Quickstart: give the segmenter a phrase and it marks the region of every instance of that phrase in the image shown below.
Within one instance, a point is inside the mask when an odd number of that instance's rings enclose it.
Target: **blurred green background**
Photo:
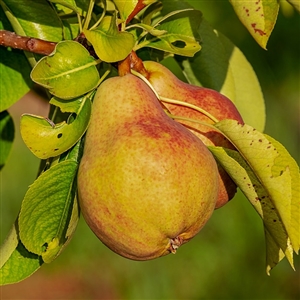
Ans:
[[[51,264],[42,266],[33,276],[18,284],[1,287],[0,292],[0,299],[267,299],[300,299],[300,261],[298,256],[295,257],[296,272],[292,270],[285,259],[272,272],[270,277],[265,274],[265,247],[262,223],[249,202],[239,193],[228,205],[216,211],[205,227],[192,241],[180,248],[177,254],[146,262],[137,262],[124,259],[109,250],[92,234],[82,218],[74,237],[64,252]],[[189,1],[202,10],[205,17],[209,22],[233,41],[244,53],[256,71],[266,100],[267,117],[266,132],[284,145],[299,164],[300,160],[299,138],[300,80],[299,72],[300,34],[300,17],[288,5],[284,5],[279,13],[278,20],[267,47],[267,51],[260,48],[242,25],[235,15],[232,8],[227,0],[220,1]],[[16,141],[8,163],[1,172],[0,184],[1,192],[1,244],[18,213],[22,199],[29,185],[34,181],[39,162],[27,149],[17,133]],[[45,114],[43,105],[38,107],[30,95],[11,109],[17,128],[20,113],[28,111]]]

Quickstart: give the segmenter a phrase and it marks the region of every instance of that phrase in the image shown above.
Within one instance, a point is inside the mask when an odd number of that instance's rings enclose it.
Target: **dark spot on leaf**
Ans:
[[[57,148],[55,149],[54,150],[54,151],[58,151],[60,149]]]
[[[278,221],[274,219],[273,222],[277,222]]]
[[[262,139],[259,139],[259,142],[262,142]]]
[[[62,137],[62,133],[59,133],[57,136],[57,138],[61,138]]]

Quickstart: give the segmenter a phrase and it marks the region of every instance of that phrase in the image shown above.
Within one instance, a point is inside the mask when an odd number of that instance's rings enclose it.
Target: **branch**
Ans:
[[[147,5],[147,1],[143,0],[138,0],[138,2],[135,8],[132,12],[128,17],[126,21],[127,25],[143,8],[145,8]]]
[[[56,44],[55,42],[51,42],[38,39],[29,37],[21,36],[9,31],[4,30],[0,30],[0,45],[5,47],[9,47],[35,53],[38,54],[44,55],[48,55],[52,53],[54,51]]]

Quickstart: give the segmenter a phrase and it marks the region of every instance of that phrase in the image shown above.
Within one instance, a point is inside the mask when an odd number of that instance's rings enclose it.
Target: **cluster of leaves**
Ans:
[[[127,57],[132,51],[136,51],[141,58],[158,60],[176,70],[190,83],[215,89],[229,97],[239,109],[247,125],[242,126],[231,120],[222,121],[214,125],[236,146],[238,152],[218,147],[210,147],[211,152],[234,180],[263,219],[267,244],[267,273],[285,256],[293,267],[293,252],[299,251],[299,171],[296,163],[278,142],[262,133],[265,122],[264,100],[254,71],[239,49],[220,33],[214,30],[204,18],[199,10],[194,9],[188,1],[148,1],[43,0],[0,0],[1,29],[10,30],[19,35],[37,38],[57,43],[54,51],[48,56],[43,57],[32,53],[0,48],[1,65],[0,70],[1,75],[0,130],[1,134],[0,167],[4,166],[13,141],[14,125],[7,109],[29,91],[34,81],[45,88],[49,94],[51,108],[49,118],[25,114],[21,118],[21,135],[26,145],[41,161],[39,176],[29,188],[22,203],[19,215],[1,249],[0,262],[0,283],[5,284],[17,282],[29,276],[43,264],[53,261],[68,243],[76,228],[79,216],[79,210],[76,199],[76,174],[82,154],[84,135],[89,123],[94,92],[106,77],[116,75],[115,64]],[[259,1],[242,5],[242,1],[230,0],[237,14],[259,44],[264,48],[274,26],[279,7],[277,1]],[[149,4],[131,20],[132,13],[140,2]],[[75,40],[83,34],[87,45],[92,46],[93,52]]]

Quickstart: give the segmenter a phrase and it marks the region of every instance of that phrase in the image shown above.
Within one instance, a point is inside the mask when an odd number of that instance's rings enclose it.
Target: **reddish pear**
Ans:
[[[154,88],[160,97],[170,98],[183,101],[197,106],[203,109],[219,121],[226,119],[234,119],[243,124],[243,120],[239,112],[231,100],[214,90],[196,86],[186,83],[178,79],[169,69],[158,63],[151,61],[147,61],[143,63],[147,73],[147,78]],[[177,119],[177,121],[183,124],[208,146],[219,146],[234,149],[234,146],[221,134],[210,127],[205,125],[189,121]],[[219,171],[219,180],[220,188],[216,208],[220,207],[227,203],[236,194],[236,185],[222,167],[218,165]],[[194,109],[180,105],[167,103],[162,103],[172,115],[188,118],[203,122],[209,124],[214,124],[214,121],[202,113]]]

